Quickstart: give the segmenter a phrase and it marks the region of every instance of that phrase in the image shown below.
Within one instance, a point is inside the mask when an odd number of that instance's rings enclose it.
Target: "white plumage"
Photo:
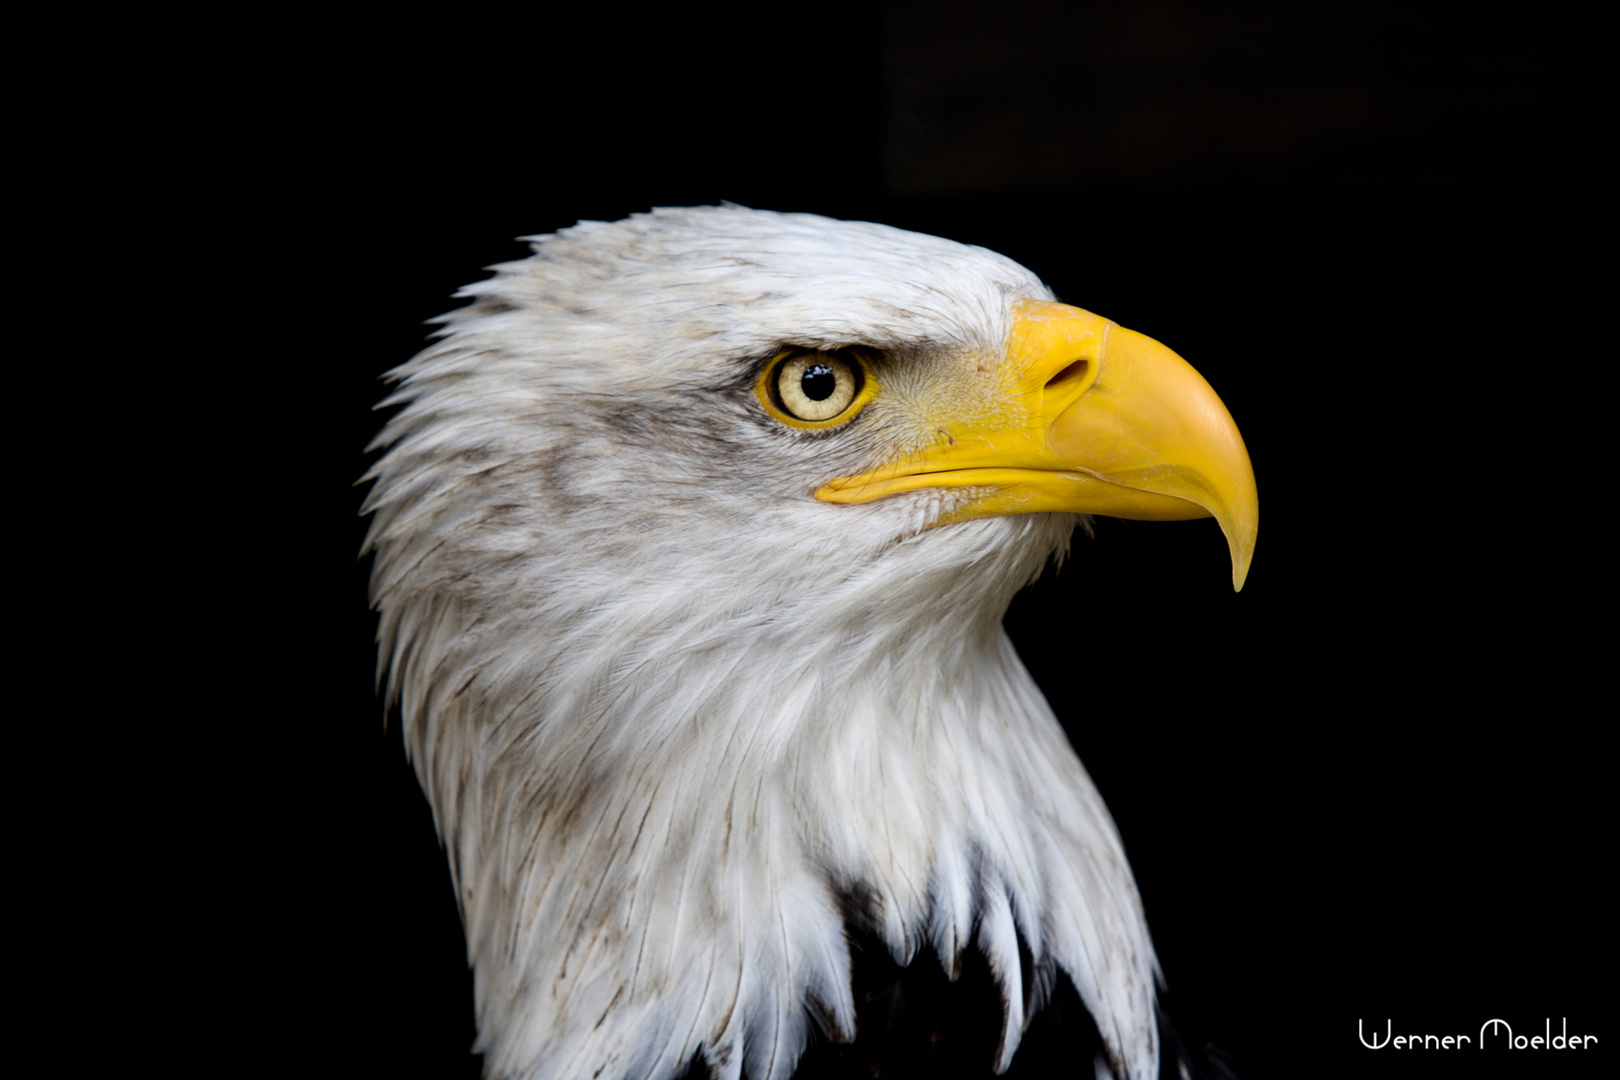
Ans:
[[[845,1039],[856,1024],[842,911],[851,896],[901,964],[927,942],[945,959],[982,948],[1007,1002],[998,1067],[1005,1067],[1059,968],[1071,978],[1102,1033],[1105,1069],[1134,1079],[1156,1076],[1155,959],[1131,874],[1108,812],[999,624],[1011,597],[1065,549],[1078,517],[1063,513],[998,515],[929,528],[977,489],[927,488],[846,506],[816,499],[818,486],[911,453],[936,436],[915,421],[944,370],[980,370],[1005,354],[1015,302],[1052,299],[1036,276],[997,254],[890,228],[728,207],[657,211],[535,238],[533,255],[468,288],[429,348],[400,368],[367,505],[382,671],[447,850],[475,974],[478,1045],[494,1078],[673,1077],[700,1051],[717,1077],[787,1078],[816,1024]],[[785,347],[829,348],[865,345],[886,357],[883,391],[855,424],[804,431],[773,420],[754,393],[761,368]],[[1018,936],[1036,964],[1027,1001]]]

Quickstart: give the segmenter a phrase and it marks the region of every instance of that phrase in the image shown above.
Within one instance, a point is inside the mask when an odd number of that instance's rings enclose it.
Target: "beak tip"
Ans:
[[[1232,564],[1232,578],[1234,592],[1241,592],[1246,580],[1252,561],[1255,544],[1255,535],[1251,532],[1240,540],[1229,542]]]
[[[1218,515],[1219,522],[1228,541],[1232,567],[1232,579],[1234,592],[1241,592],[1250,570],[1257,541],[1258,519],[1257,507],[1251,500],[1244,513],[1229,515]]]

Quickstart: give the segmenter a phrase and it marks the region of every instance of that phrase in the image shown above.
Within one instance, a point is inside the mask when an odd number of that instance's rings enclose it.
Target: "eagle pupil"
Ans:
[[[823,401],[832,395],[836,389],[837,379],[831,368],[824,364],[817,363],[806,369],[801,380],[801,386],[806,397],[813,401]]]

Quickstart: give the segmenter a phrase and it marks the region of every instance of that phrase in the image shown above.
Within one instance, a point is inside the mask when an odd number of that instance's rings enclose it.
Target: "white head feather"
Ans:
[[[535,238],[534,255],[459,293],[473,303],[444,317],[436,342],[400,369],[367,505],[382,668],[449,855],[475,974],[478,1044],[492,1077],[673,1077],[700,1048],[718,1077],[789,1076],[815,1022],[846,1037],[856,1023],[842,913],[851,896],[902,964],[926,941],[946,960],[982,948],[1007,1001],[1000,1065],[1006,1066],[1038,1001],[1025,1001],[1017,938],[1029,944],[1037,999],[1066,971],[1098,1024],[1112,1071],[1133,1078],[1156,1076],[1155,961],[1130,871],[1107,810],[999,624],[1012,595],[1065,548],[1077,518],[1055,514],[989,518],[929,529],[954,496],[923,490],[853,506],[816,501],[817,486],[890,458],[905,438],[876,419],[858,430],[798,431],[770,419],[752,393],[761,366],[784,346],[868,346],[905,359],[920,380],[941,357],[1004,352],[1014,301],[1051,296],[1029,271],[991,252],[886,227],[727,207],[660,211]]]

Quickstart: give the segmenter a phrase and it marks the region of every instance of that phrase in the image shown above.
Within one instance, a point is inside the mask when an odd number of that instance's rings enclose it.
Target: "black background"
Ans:
[[[284,510],[264,522],[267,650],[244,708],[267,715],[264,756],[287,767],[263,798],[267,830],[265,963],[279,1043],[307,1067],[396,1076],[474,1076],[471,984],[449,881],[427,807],[377,697],[358,508],[382,372],[410,358],[455,289],[527,249],[511,238],[663,206],[719,202],[885,222],[999,250],[1043,276],[1062,298],[1168,343],[1210,379],[1245,434],[1261,493],[1261,536],[1246,590],[1232,594],[1225,546],[1214,523],[1100,523],[1063,568],[1015,600],[1006,624],[1112,809],[1133,863],[1183,1034],[1228,1050],[1244,1077],[1399,1075],[1595,1075],[1611,1057],[1612,903],[1598,869],[1613,861],[1599,742],[1608,706],[1606,462],[1596,455],[1611,351],[1595,325],[1607,272],[1589,147],[1601,137],[1581,47],[1592,26],[1516,5],[1416,11],[1406,5],[891,4],[777,22],[710,10],[661,19],[510,20],[489,11],[439,23],[315,33],[264,70],[248,158],[277,307],[267,344],[281,359],[252,392],[274,403],[266,482]],[[1470,1034],[1493,1016],[1537,1031],[1546,1016],[1603,1041],[1586,1054],[1368,1051],[1356,1042],[1357,1020],[1407,1033]]]

